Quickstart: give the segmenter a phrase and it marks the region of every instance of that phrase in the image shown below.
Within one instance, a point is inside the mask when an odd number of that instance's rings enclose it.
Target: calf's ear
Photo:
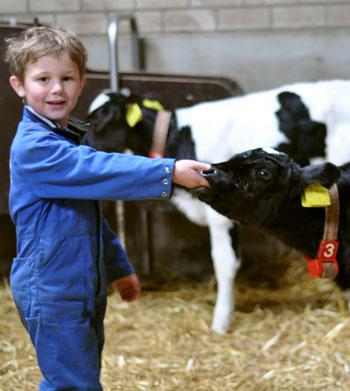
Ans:
[[[331,163],[327,162],[322,164],[315,165],[311,165],[301,168],[301,183],[303,188],[304,188],[311,184],[320,184],[326,188],[330,188],[338,179],[340,175],[340,171],[338,167]]]

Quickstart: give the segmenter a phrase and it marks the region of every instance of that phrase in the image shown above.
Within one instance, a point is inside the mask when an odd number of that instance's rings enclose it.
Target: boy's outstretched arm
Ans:
[[[140,295],[141,293],[141,287],[138,279],[135,273],[132,274],[114,281],[113,284],[118,291],[122,299],[123,300],[129,302],[135,301]]]
[[[188,188],[193,188],[197,187],[202,186],[210,187],[208,181],[197,171],[201,170],[205,171],[211,168],[210,164],[200,162],[192,160],[179,160],[175,162],[174,168],[173,179],[176,184],[181,185]]]

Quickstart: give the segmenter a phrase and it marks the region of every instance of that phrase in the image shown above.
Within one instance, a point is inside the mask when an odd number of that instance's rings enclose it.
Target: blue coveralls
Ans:
[[[47,119],[39,116],[25,105],[22,120],[19,125],[11,147],[10,160],[11,180],[9,202],[11,216],[16,226],[17,240],[17,256],[13,262],[10,279],[13,296],[22,320],[30,335],[36,350],[38,362],[44,378],[40,385],[40,391],[98,391],[102,389],[99,379],[102,349],[104,341],[103,321],[105,313],[107,284],[134,272],[118,239],[111,230],[101,213],[100,200],[107,199],[127,200],[149,198],[170,198],[174,159],[155,159],[98,151],[88,146],[79,144],[77,121],[66,129]]]

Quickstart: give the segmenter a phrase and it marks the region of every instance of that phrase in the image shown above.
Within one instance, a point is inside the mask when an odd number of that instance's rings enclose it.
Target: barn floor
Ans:
[[[331,281],[312,279],[306,272],[306,263],[292,253],[283,272],[277,270],[278,277],[267,282],[254,280],[249,272],[243,272],[238,276],[236,288],[237,311],[232,317],[232,328],[227,335],[218,335],[211,332],[210,327],[216,288],[213,278],[195,283],[166,270],[157,281],[143,280],[143,296],[133,304],[122,303],[116,293],[111,293],[105,322],[106,332],[106,344],[104,353],[102,379],[105,391],[231,391],[235,390],[260,391],[348,391],[350,387],[350,317],[343,299]],[[41,377],[36,365],[35,353],[20,322],[12,301],[8,285],[5,280],[0,290],[0,391],[36,391]]]

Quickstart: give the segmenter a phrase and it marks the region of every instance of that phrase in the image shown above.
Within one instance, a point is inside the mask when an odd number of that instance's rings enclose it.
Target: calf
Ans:
[[[350,159],[350,138],[347,134],[350,123],[350,112],[347,105],[350,100],[350,81],[335,80],[312,83],[302,83],[285,86],[275,89],[217,101],[202,103],[191,107],[175,109],[170,118],[168,134],[164,150],[164,156],[180,159],[189,158],[211,163],[229,159],[233,154],[264,145],[271,145],[287,153],[302,165],[308,164],[311,159],[327,159],[339,164]],[[233,284],[239,264],[237,252],[232,245],[231,236],[234,225],[232,221],[215,212],[213,209],[193,198],[190,193],[177,187],[171,200],[192,222],[210,227],[211,251],[218,287],[218,294],[213,318],[212,329],[221,333],[226,332],[229,327],[230,314],[234,307]],[[99,95],[92,103],[90,109],[90,117],[96,125],[95,131],[88,136],[89,143],[97,148],[110,151],[123,152],[128,149],[136,154],[149,155],[152,147],[157,111],[137,101],[142,114],[132,127],[124,120],[135,98],[111,93]]]
[[[350,228],[349,224],[350,210],[350,162],[340,167],[329,162],[301,167],[287,155],[272,149],[263,149],[259,148],[235,155],[232,159],[222,163],[212,165],[212,169],[201,174],[210,182],[210,188],[196,188],[191,193],[226,217],[255,227],[279,239],[285,244],[302,252],[310,262],[309,267],[310,273],[314,276],[336,276],[335,280],[342,289],[350,289]],[[337,184],[337,195],[331,200],[336,211],[334,215],[335,221],[329,220],[329,206],[311,207],[302,205],[302,196],[309,190],[305,190],[310,184],[318,184],[329,189],[333,184]],[[332,229],[334,233],[338,232],[338,236],[330,239],[323,236]],[[336,255],[337,240],[340,244]],[[328,217],[326,226],[326,209]],[[330,224],[335,224],[331,229]]]

